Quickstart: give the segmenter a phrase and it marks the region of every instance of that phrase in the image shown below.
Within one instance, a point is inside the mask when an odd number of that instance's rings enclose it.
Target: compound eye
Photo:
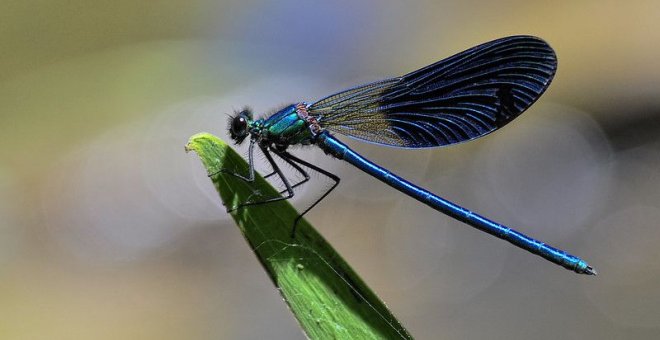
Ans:
[[[233,134],[237,136],[241,136],[246,134],[247,130],[247,120],[241,115],[235,117],[232,121],[231,128]]]

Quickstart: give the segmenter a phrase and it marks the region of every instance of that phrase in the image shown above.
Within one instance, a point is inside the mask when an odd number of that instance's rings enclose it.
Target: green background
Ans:
[[[198,159],[182,150],[190,135],[204,130],[225,137],[226,116],[248,104],[260,115],[294,101],[311,101],[353,85],[408,72],[482,42],[512,34],[533,34],[548,40],[559,56],[559,70],[549,90],[528,112],[502,130],[477,141],[445,149],[402,151],[349,141],[351,147],[406,178],[468,208],[584,258],[600,272],[597,278],[575,275],[415,203],[356,170],[313,149],[292,152],[343,177],[340,187],[307,217],[390,308],[411,334],[420,339],[511,338],[651,338],[660,331],[660,228],[660,96],[660,5],[655,1],[507,1],[340,1],[321,3],[305,1],[3,1],[0,5],[0,303],[0,337],[4,339],[303,339],[301,331],[220,202]],[[297,191],[295,206],[304,208],[328,182],[317,175],[309,185]]]

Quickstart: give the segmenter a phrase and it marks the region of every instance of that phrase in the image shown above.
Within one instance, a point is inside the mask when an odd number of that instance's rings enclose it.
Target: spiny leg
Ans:
[[[310,178],[307,172],[305,171],[299,166],[293,162],[281,156],[279,153],[275,152],[276,155],[289,164],[302,175],[303,175],[304,179],[303,179],[297,183],[292,185],[292,188],[295,188],[307,182]],[[272,172],[262,177],[266,179],[276,174],[276,173],[277,172],[273,171]],[[282,194],[286,192],[286,189],[281,191],[280,190],[279,194]]]
[[[308,181],[310,177],[307,172],[298,165],[293,162],[289,160],[284,158],[278,154],[278,156],[289,164],[303,176],[304,178],[295,184],[291,185],[290,188],[291,189],[295,188],[303,184]],[[285,185],[289,183],[287,181],[283,176],[275,164],[273,159],[270,157],[269,162],[274,170],[270,173],[262,178],[265,179],[274,175],[277,174],[282,178]],[[227,211],[233,211],[241,207],[248,205],[255,205],[277,201],[280,199],[270,199],[266,200],[257,202],[252,202],[240,205],[233,209]],[[262,148],[262,153],[263,151],[268,159],[270,155],[267,150]],[[279,194],[288,193],[289,189],[287,186],[287,189],[280,191]],[[294,196],[290,194],[281,199],[288,199]],[[252,160],[252,151],[250,151],[249,156],[250,160]],[[247,179],[239,175],[235,175],[242,179],[247,180]],[[217,174],[217,172],[209,176]]]
[[[230,212],[246,206],[258,205],[275,202],[292,198],[295,194],[292,189],[309,181],[310,177],[307,172],[299,166],[296,162],[312,169],[332,179],[334,183],[320,198],[296,217],[292,230],[291,237],[294,238],[297,225],[302,217],[328,195],[339,184],[340,178],[333,174],[310,163],[296,157],[287,152],[277,152],[275,153],[305,177],[302,180],[292,186],[288,181],[277,164],[274,161],[266,147],[260,147],[274,171],[263,178],[267,178],[276,174],[281,178],[286,188],[279,194],[288,193],[286,197],[276,197],[256,202],[248,202],[240,204],[234,208],[227,211]],[[227,173],[248,182],[254,182],[254,166],[253,155],[254,141],[251,140],[248,153],[249,165],[249,175],[246,177],[226,169],[222,169],[208,176],[211,177],[219,173]]]
[[[228,209],[228,213],[240,208],[248,206],[259,205],[289,199],[293,197],[294,195],[293,187],[291,186],[279,167],[274,161],[267,148],[262,146],[260,148],[275,171],[282,180],[286,188],[286,192],[288,193],[286,197],[277,197],[266,199],[262,201],[254,202],[247,202],[240,204],[234,209]]]
[[[296,183],[290,187],[295,188],[309,181],[310,177],[308,173],[298,165],[292,161],[283,157],[277,152],[275,152],[276,155],[289,164],[304,177],[303,179]],[[273,170],[272,172],[262,177],[266,179],[276,174],[277,174],[277,172]],[[279,194],[283,194],[283,193],[287,192],[287,189],[280,191]]]
[[[253,155],[255,140],[250,140],[250,143],[248,151],[249,168],[249,172],[247,177],[243,176],[228,169],[221,169],[213,173],[208,175],[208,177],[212,177],[220,173],[223,173],[231,175],[241,179],[247,182],[253,182],[255,177],[254,175],[255,173],[254,166]]]
[[[289,164],[302,175],[303,175],[304,179],[303,179],[297,183],[292,185],[292,188],[295,188],[307,182],[310,178],[307,172],[305,171],[299,166],[290,160],[283,157],[277,152],[275,152],[276,155]],[[278,173],[276,171],[272,171],[272,172],[262,177],[266,179]],[[282,194],[288,191],[286,189],[279,192],[281,194]]]
[[[295,218],[292,230],[291,237],[294,239],[297,225],[302,217],[313,208],[329,194],[333,190],[337,187],[340,181],[339,177],[319,167],[294,156],[287,152],[284,151],[277,154],[286,160],[287,159],[291,161],[299,163],[328,177],[334,181],[334,184],[318,199],[310,206],[306,209],[299,215]]]
[[[308,173],[297,164],[291,160],[282,155],[282,152],[277,152],[276,150],[275,154],[290,165],[301,174],[303,175],[304,179],[301,180],[297,183],[293,185],[292,184],[292,188],[295,188],[309,181],[310,177]],[[285,190],[278,192],[282,194],[287,191]]]

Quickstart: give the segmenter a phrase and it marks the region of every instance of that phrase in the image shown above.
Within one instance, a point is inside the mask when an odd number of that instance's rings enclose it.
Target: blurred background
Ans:
[[[264,114],[296,100],[310,102],[349,86],[409,72],[475,45],[507,35],[530,34],[545,38],[557,51],[560,67],[551,88],[531,109],[507,127],[483,139],[449,148],[420,151],[395,150],[349,141],[357,151],[430,190],[482,214],[586,259],[600,271],[598,278],[573,274],[418,204],[343,163],[310,148],[293,152],[342,176],[341,187],[307,216],[394,312],[413,335],[420,339],[603,339],[649,339],[660,333],[660,26],[660,4],[656,1],[481,1],[207,1],[3,1],[0,5],[0,311],[0,339],[305,339],[301,330],[223,207],[195,154],[183,153],[188,136],[204,130],[226,138],[226,115],[247,105]],[[304,208],[328,182],[317,176],[314,183],[298,191],[294,204]]]

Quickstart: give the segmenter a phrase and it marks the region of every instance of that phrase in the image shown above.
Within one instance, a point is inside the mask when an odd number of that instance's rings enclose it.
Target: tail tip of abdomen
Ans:
[[[594,267],[588,266],[580,273],[588,275],[592,275],[596,276],[597,274],[597,272]]]

